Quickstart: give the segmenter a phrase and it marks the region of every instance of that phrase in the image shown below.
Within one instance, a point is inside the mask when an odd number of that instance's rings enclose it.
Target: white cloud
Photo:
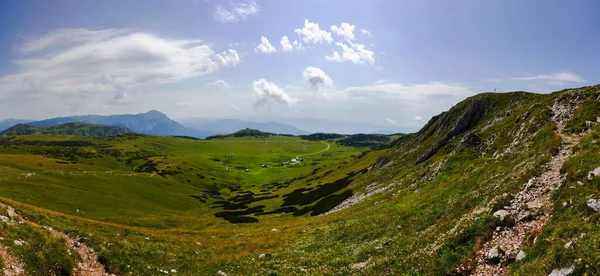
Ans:
[[[272,46],[267,38],[263,36],[261,36],[261,43],[255,48],[255,52],[266,53],[271,53],[276,52],[276,49]]]
[[[425,120],[420,116],[417,115],[412,118],[413,120],[421,123],[425,122]]]
[[[355,28],[355,25],[352,25],[348,23],[343,22],[339,27],[335,25],[332,25],[331,28],[332,32],[333,32],[342,37],[348,40],[354,40],[355,38],[354,32]]]
[[[373,51],[367,50],[364,45],[348,41],[350,46],[340,42],[336,42],[336,45],[342,48],[341,55],[338,51],[334,51],[331,56],[326,56],[326,59],[331,61],[342,62],[349,61],[355,64],[363,64],[365,63],[374,64],[375,61]]]
[[[178,102],[177,105],[178,107],[183,108],[188,107],[192,107],[196,105],[196,103],[192,102]]]
[[[438,82],[433,82],[425,84],[414,84],[408,85],[396,83],[388,83],[378,84],[356,87],[349,87],[343,91],[350,95],[365,98],[378,98],[383,101],[386,99],[398,99],[406,101],[423,102],[429,100],[434,100],[447,101],[455,103],[469,96],[474,95],[474,93],[467,88],[463,86],[455,84],[449,84]]]
[[[119,92],[121,93],[117,93],[113,99],[108,103],[112,104],[122,106],[131,104],[132,102],[130,96],[125,92]]]
[[[532,80],[546,80],[556,82],[585,82],[585,80],[576,74],[567,72],[557,72],[559,73],[549,74],[543,74],[535,76],[525,77],[521,77],[513,78],[513,80],[523,80],[527,81]]]
[[[268,107],[272,103],[291,105],[297,101],[297,100],[293,98],[288,95],[277,85],[264,79],[260,79],[258,80],[254,80],[252,84],[255,95],[256,96],[255,107],[259,108]]]
[[[127,30],[112,29],[102,30],[72,29],[60,29],[46,34],[40,37],[28,40],[19,47],[19,50],[24,53],[35,52],[53,47],[69,45],[75,43],[83,43],[100,41],[126,33]]]
[[[282,47],[282,51],[291,51],[295,49],[296,50],[302,50],[303,48],[303,47],[302,43],[301,43],[296,40],[290,43],[290,41],[288,37],[287,36],[283,36],[280,42],[280,43]]]
[[[222,23],[229,23],[241,21],[246,20],[250,16],[257,16],[260,12],[260,7],[256,2],[252,1],[253,2],[230,2],[226,5],[216,5],[213,15],[214,19]]]
[[[319,25],[311,22],[307,19],[305,19],[304,26],[302,29],[296,29],[295,31],[299,36],[302,41],[306,43],[313,43],[313,44],[326,42],[329,43],[333,42],[333,38],[331,37],[331,33],[320,29]]]
[[[365,29],[361,29],[360,31],[361,33],[366,35],[371,36],[371,32]]]
[[[397,125],[397,122],[394,120],[389,118],[385,118],[385,122],[386,121],[391,124],[393,125]]]
[[[75,38],[68,38],[67,33],[74,35],[81,34],[81,30],[71,32],[63,30],[56,33],[57,39],[50,34],[34,43],[26,42],[25,49],[30,52],[45,50],[59,38],[70,43],[48,54],[30,55],[14,62],[19,69],[18,73],[6,75],[0,78],[0,97],[16,93],[45,94],[67,94],[83,96],[114,91],[125,91],[135,88],[177,82],[218,71],[224,67],[236,67],[241,61],[235,49],[216,54],[209,45],[202,45],[196,40],[178,40],[162,38],[148,33],[110,31],[104,32],[89,31],[88,34],[98,33],[98,37],[90,36],[83,41]],[[108,37],[107,32],[114,35]]]
[[[221,90],[228,90],[232,89],[232,86],[225,81],[223,80],[218,80],[216,81],[207,83],[206,86],[209,87],[213,88],[217,88]]]
[[[303,75],[305,79],[306,80],[311,84],[314,89],[318,89],[318,85],[332,87],[333,83],[332,79],[326,74],[325,73],[322,69],[309,66],[303,71]]]
[[[229,105],[228,108],[235,111],[239,111],[241,109],[239,108],[235,105],[231,104],[233,105]]]
[[[237,66],[240,62],[241,61],[239,56],[236,50],[230,49],[221,53],[215,54],[214,58],[219,65],[222,66],[229,67],[233,67]]]

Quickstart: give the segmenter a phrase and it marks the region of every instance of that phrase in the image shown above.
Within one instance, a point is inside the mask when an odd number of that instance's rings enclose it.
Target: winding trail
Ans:
[[[42,226],[34,222],[28,220],[16,212],[13,207],[0,203],[0,207],[7,209],[7,213],[17,217],[24,223],[36,228],[43,229],[51,233],[54,237],[63,238],[68,249],[76,251],[80,255],[81,259],[77,264],[73,271],[73,276],[111,276],[102,264],[98,262],[98,256],[94,250],[86,245],[78,238],[71,238],[66,234],[46,226]],[[24,267],[22,262],[10,254],[6,249],[0,246],[0,254],[5,262],[5,266],[13,269],[2,271],[7,275],[25,275]],[[11,223],[17,223],[11,217]]]
[[[328,146],[323,150],[316,152],[299,155],[297,155],[297,157],[301,157],[306,156],[317,154],[324,152],[330,149],[330,144],[326,142],[322,141],[320,141]],[[261,168],[260,170],[255,173],[247,173],[253,175],[257,175],[267,168]],[[273,169],[276,168],[280,168],[278,167],[272,167]]]
[[[531,179],[505,209],[515,219],[516,223],[513,227],[503,227],[498,231],[494,232],[492,238],[482,245],[480,249],[476,252],[475,265],[470,275],[509,275],[509,259],[514,258],[521,248],[529,233],[539,234],[552,213],[551,192],[561,186],[563,177],[559,170],[571,155],[573,146],[577,144],[581,136],[577,135],[570,136],[563,132],[565,123],[570,117],[573,109],[555,103],[551,108],[554,114],[552,120],[556,123],[558,135],[563,139],[558,154],[554,155],[546,166],[546,170],[539,176]],[[499,248],[503,253],[500,259],[492,261],[495,250]]]

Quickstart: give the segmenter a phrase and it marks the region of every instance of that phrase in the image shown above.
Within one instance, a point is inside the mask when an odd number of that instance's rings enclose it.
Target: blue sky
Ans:
[[[314,118],[340,120],[380,126],[388,130],[417,129],[429,118],[467,97],[480,92],[522,90],[542,93],[599,83],[600,2],[596,1],[222,1],[53,1],[0,1],[0,118],[21,118],[32,119],[79,114],[135,113],[155,109],[175,118],[191,117],[274,118]],[[290,44],[281,44],[286,35]]]

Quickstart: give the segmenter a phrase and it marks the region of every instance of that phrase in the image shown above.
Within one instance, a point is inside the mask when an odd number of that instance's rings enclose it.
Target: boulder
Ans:
[[[507,211],[503,209],[502,209],[493,213],[493,216],[497,217],[502,221],[504,221],[505,218],[511,214]]]
[[[220,270],[216,273],[220,276],[226,276],[228,275],[224,272]]]
[[[524,188],[527,189],[528,189],[532,188],[535,184],[535,179],[533,178],[531,179],[525,184],[524,183]]]
[[[520,250],[516,256],[516,260],[519,261],[523,260],[526,256],[526,253],[522,250]]]
[[[259,254],[259,259],[263,259],[271,257],[271,254],[264,253],[260,255]]]
[[[600,211],[600,201],[596,199],[590,199],[588,200],[587,201],[587,206],[594,211]]]
[[[495,246],[485,253],[486,261],[490,263],[495,264],[499,263],[500,261],[504,256],[505,252],[498,246]]]
[[[22,246],[23,245],[23,241],[18,240],[14,240],[14,244],[18,246]]]
[[[567,276],[572,274],[574,270],[574,268],[572,265],[571,267],[558,269],[554,269],[548,276]]]
[[[597,167],[597,168],[589,172],[588,177],[589,180],[591,180],[596,177],[600,176],[600,167]]]

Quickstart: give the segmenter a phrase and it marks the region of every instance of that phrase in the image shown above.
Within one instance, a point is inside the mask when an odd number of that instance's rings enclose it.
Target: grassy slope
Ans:
[[[231,138],[202,141],[170,137],[128,136],[102,140],[87,139],[95,145],[79,147],[74,153],[34,143],[40,136],[22,137],[0,148],[6,158],[0,159],[0,194],[32,219],[73,234],[88,236],[112,272],[156,275],[159,269],[176,269],[180,272],[213,275],[219,270],[234,274],[350,274],[352,263],[369,262],[362,274],[448,274],[467,259],[477,240],[486,236],[498,223],[490,214],[508,199],[503,194],[514,194],[531,177],[538,174],[560,143],[560,137],[555,134],[548,107],[563,94],[541,95],[518,93],[513,94],[481,94],[467,100],[441,116],[420,133],[401,138],[392,149],[368,154],[358,158],[360,150],[333,145],[330,151],[312,156],[299,166],[281,167],[274,166],[255,175],[242,172],[245,167],[256,173],[262,164],[278,165],[284,158],[324,149],[324,143],[298,140],[292,137],[271,137],[263,139]],[[260,193],[266,183],[297,179],[288,186],[268,191],[280,197],[250,204],[250,207],[264,204],[266,211],[281,207],[283,196],[296,189],[333,182],[343,178],[349,173],[361,171],[374,163],[374,170],[355,176],[348,187],[333,193],[337,196],[351,189],[354,194],[364,193],[368,184],[391,188],[352,207],[326,216],[294,216],[289,213],[261,216],[256,224],[231,224],[212,215],[215,211],[211,198],[204,204],[188,196],[204,189],[219,190],[225,200],[239,194],[234,188]],[[547,242],[536,243],[524,264],[514,264],[514,272],[526,275],[541,266],[545,271],[581,257],[586,262],[597,262],[595,250],[597,216],[585,210],[585,200],[599,188],[594,181],[582,188],[562,189],[554,195],[561,206],[564,197],[574,197],[571,211],[558,211],[542,235]],[[587,166],[583,173],[570,173],[571,182],[583,177],[588,167],[599,166],[595,138],[588,138],[582,144],[581,153],[564,167],[572,172],[583,161]],[[473,101],[478,101],[483,111],[475,126],[449,136],[458,119],[473,108]],[[164,177],[148,173],[125,176],[149,160],[160,163],[159,170],[182,172]],[[558,249],[567,237],[574,237],[580,231],[588,233],[572,253],[564,254]],[[57,158],[76,164],[56,163],[56,159],[39,157],[31,152]],[[589,118],[590,104],[578,112]],[[572,230],[583,219],[586,230]],[[43,140],[62,140],[62,136],[43,136]],[[428,158],[422,159],[434,147],[439,149]],[[270,253],[271,257],[257,259],[260,253]],[[95,152],[92,158],[82,158],[88,152]],[[231,173],[225,172],[224,167],[236,168]],[[319,205],[322,199],[305,206]],[[26,177],[27,172],[36,172],[35,176]],[[226,157],[229,152],[235,153],[233,158]],[[111,146],[96,146],[105,142]]]

